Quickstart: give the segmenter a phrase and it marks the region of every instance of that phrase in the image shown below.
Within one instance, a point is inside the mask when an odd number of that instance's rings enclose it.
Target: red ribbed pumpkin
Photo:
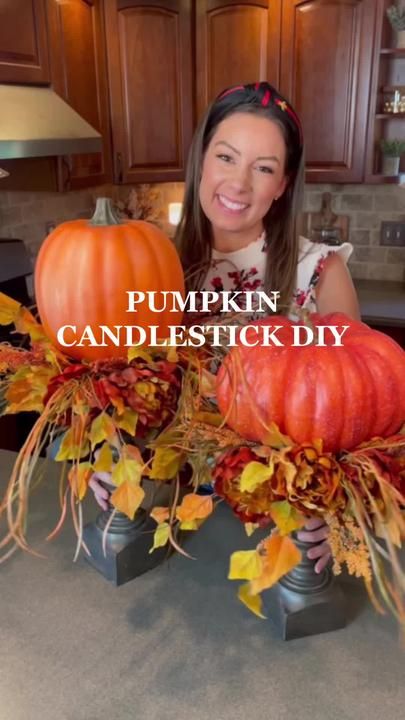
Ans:
[[[114,345],[112,339],[106,339],[107,347],[73,346],[69,348],[59,345],[56,335],[60,327],[67,325],[76,326],[76,338],[80,338],[85,326],[91,326],[97,336],[97,328],[101,325],[114,329],[115,325],[125,326],[134,325],[146,328],[151,325],[159,325],[159,338],[167,338],[169,325],[180,324],[182,312],[169,312],[171,303],[166,311],[159,313],[151,312],[146,301],[137,307],[137,313],[128,312],[128,291],[179,291],[184,298],[184,279],[182,267],[175,247],[168,237],[154,225],[143,221],[121,221],[115,216],[109,200],[101,197],[97,202],[95,214],[91,220],[76,220],[61,224],[47,237],[40,249],[35,272],[35,294],[41,321],[49,337],[64,352],[78,359],[96,360],[113,357],[126,357],[128,348]],[[157,297],[156,304],[161,303],[161,298]],[[71,334],[67,340],[73,343]]]
[[[291,322],[282,317],[274,317],[261,321],[273,325],[282,325],[283,329],[277,334],[284,347],[264,346],[248,347],[241,345],[232,349],[220,368],[217,378],[217,399],[220,411],[227,419],[228,425],[246,439],[265,443],[267,433],[266,426],[273,421],[298,444],[320,438],[324,441],[324,450],[333,452],[354,447],[376,436],[386,437],[398,431],[405,420],[405,352],[394,340],[362,323],[354,321],[339,312],[322,317],[313,314],[310,320],[313,326],[324,325],[350,326],[342,338],[343,347],[333,346],[332,335],[327,346],[291,347],[292,339]],[[248,337],[251,343],[257,336]]]

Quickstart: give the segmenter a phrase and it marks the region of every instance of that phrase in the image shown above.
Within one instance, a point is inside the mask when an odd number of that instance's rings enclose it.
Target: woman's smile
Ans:
[[[228,196],[221,193],[222,194],[216,194],[216,198],[220,207],[225,213],[233,215],[240,215],[251,206],[247,203],[243,203],[232,199]]]

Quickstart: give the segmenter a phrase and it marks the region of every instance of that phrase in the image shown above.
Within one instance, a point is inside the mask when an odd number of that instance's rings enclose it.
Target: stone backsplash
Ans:
[[[380,245],[381,222],[387,220],[405,220],[405,188],[389,185],[307,185],[305,190],[304,211],[320,211],[322,192],[332,193],[332,209],[337,214],[348,215],[350,219],[349,239],[355,248],[349,264],[353,278],[399,281],[405,281],[405,248],[384,247]],[[110,196],[117,202],[124,202],[131,188],[108,185],[92,189],[63,194],[39,192],[35,193],[0,191],[0,237],[15,237],[24,240],[34,261],[50,224],[58,224],[66,220],[91,216],[97,196]],[[161,226],[169,235],[173,235],[174,228],[168,222],[168,203],[182,201],[184,185],[180,183],[157,184],[153,188],[158,191],[158,202],[161,207]]]

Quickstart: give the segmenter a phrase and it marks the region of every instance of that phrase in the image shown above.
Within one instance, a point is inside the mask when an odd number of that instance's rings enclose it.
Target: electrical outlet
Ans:
[[[381,245],[384,246],[401,247],[405,247],[405,222],[386,221],[381,223]]]

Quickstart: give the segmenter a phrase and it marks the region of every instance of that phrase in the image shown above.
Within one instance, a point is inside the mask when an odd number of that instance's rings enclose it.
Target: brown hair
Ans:
[[[273,202],[263,221],[267,250],[264,284],[265,291],[278,290],[280,294],[279,309],[285,313],[290,303],[295,284],[298,260],[298,238],[296,230],[296,221],[301,202],[304,179],[304,154],[300,121],[290,104],[268,83],[263,82],[228,89],[219,95],[208,108],[197,129],[192,142],[188,159],[182,216],[176,232],[175,239],[185,271],[188,290],[200,290],[211,261],[213,240],[211,226],[200,205],[199,188],[203,161],[206,150],[219,124],[227,117],[237,112],[245,112],[263,116],[277,123],[281,129],[286,143],[287,155],[285,173],[288,177],[287,188],[278,200]]]

